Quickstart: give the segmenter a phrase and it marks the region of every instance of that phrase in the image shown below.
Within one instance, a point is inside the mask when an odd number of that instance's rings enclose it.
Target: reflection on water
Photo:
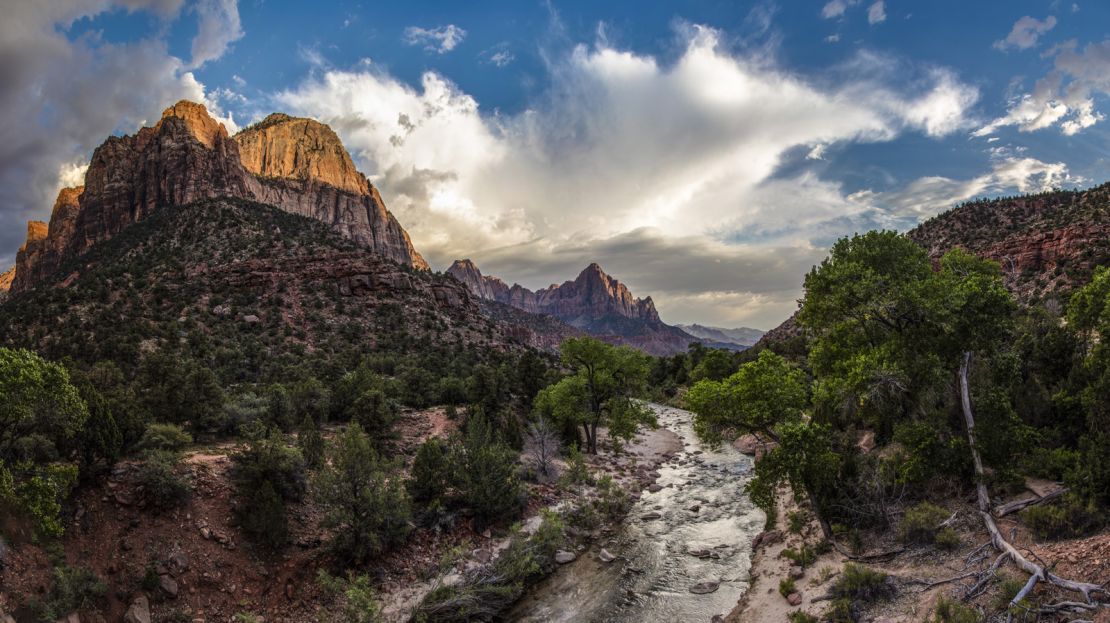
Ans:
[[[729,612],[746,590],[752,539],[761,531],[765,517],[745,496],[742,489],[750,477],[751,460],[727,445],[713,451],[701,445],[692,429],[690,412],[653,404],[661,425],[679,434],[686,448],[660,469],[660,492],[644,492],[612,542],[603,541],[538,585],[505,617],[505,621],[544,622],[626,622],[631,623],[709,621],[715,615]],[[691,594],[690,587],[703,582],[720,582],[717,591],[707,594]],[[612,564],[596,560],[601,545],[618,557]],[[652,511],[661,514],[660,519],[642,519]]]

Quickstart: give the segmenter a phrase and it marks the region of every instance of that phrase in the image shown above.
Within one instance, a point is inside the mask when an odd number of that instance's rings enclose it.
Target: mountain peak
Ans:
[[[210,149],[214,147],[219,138],[228,136],[227,132],[223,125],[211,117],[204,105],[186,100],[181,100],[163,111],[161,119],[155,127],[156,130],[160,129],[164,122],[171,117],[181,119],[194,137],[201,143]]]
[[[267,178],[288,178],[321,182],[358,195],[371,195],[371,187],[365,176],[357,170],[349,154],[334,131],[329,126],[313,119],[293,117],[283,113],[275,113],[266,117],[263,121],[236,134],[233,139],[238,143],[242,164],[251,173]]]
[[[44,222],[31,220],[27,224],[27,231],[26,240],[21,250],[26,250],[27,247],[46,238],[48,230],[48,224]]]

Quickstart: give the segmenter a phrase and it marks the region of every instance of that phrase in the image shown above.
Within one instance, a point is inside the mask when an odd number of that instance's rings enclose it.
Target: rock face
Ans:
[[[501,279],[483,274],[471,260],[456,260],[447,271],[479,297],[534,314],[550,315],[576,328],[611,342],[633,346],[651,354],[662,355],[685,351],[696,338],[679,329],[662,322],[651,298],[635,298],[624,284],[605,273],[598,264],[592,263],[573,280],[532,291],[518,284],[509,287]]]
[[[931,219],[906,233],[909,237],[926,248],[932,258],[938,259],[950,249],[958,247],[1000,263],[1005,283],[1020,301],[1029,302],[1035,299],[1067,295],[1071,289],[1088,281],[1095,267],[1110,263],[1110,183],[1080,191],[1058,191],[1035,195],[970,202]]]
[[[59,194],[46,238],[29,242],[17,261],[12,293],[25,291],[57,269],[65,260],[83,254],[92,245],[112,237],[159,208],[223,196],[253,200],[324,221],[348,237],[397,262],[426,270],[427,264],[413,247],[406,232],[387,210],[376,190],[358,173],[332,130],[314,121],[273,115],[259,128],[242,132],[250,166],[244,164],[238,139],[229,137],[224,127],[209,116],[203,105],[182,101],[166,109],[158,123],[131,136],[111,137],[93,153],[83,188],[65,189]]]

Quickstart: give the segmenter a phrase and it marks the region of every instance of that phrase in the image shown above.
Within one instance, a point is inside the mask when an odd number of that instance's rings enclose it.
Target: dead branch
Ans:
[[[1068,489],[1062,488],[1051,492],[1043,496],[1035,496],[1001,505],[994,510],[994,515],[999,518],[1022,510],[1028,507],[1045,503],[1056,499],[1067,493]]]
[[[1101,585],[1074,581],[1055,575],[1025,557],[1002,536],[990,512],[990,499],[985,483],[985,473],[981,457],[975,441],[975,422],[971,406],[968,376],[972,353],[969,351],[964,353],[959,372],[961,403],[966,425],[966,431],[977,480],[976,489],[980,514],[996,548],[1010,559],[1018,567],[1030,574],[1029,580],[1011,601],[1011,605],[1015,605],[1027,596],[1039,581],[1045,581],[1070,591],[1081,593],[1086,602],[1091,603],[1091,593],[1110,594]]]

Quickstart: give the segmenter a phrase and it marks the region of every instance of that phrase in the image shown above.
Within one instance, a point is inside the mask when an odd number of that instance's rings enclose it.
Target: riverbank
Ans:
[[[904,545],[897,539],[897,530],[865,532],[859,537],[864,546],[856,561],[831,548],[802,569],[784,553],[820,543],[825,538],[812,514],[785,489],[779,491],[776,525],[761,534],[754,543],[750,573],[751,589],[725,618],[723,623],[756,623],[786,621],[797,611],[820,619],[829,606],[829,592],[848,564],[859,564],[886,575],[895,593],[888,599],[856,604],[860,621],[875,623],[923,623],[930,621],[941,598],[961,603],[983,620],[1006,619],[1005,604],[1029,576],[1006,563],[992,573],[989,568],[998,555],[989,546],[989,536],[974,505],[962,498],[946,499],[941,505],[950,516],[945,523],[958,537],[958,543],[948,551],[932,545]],[[1104,585],[1110,582],[1110,532],[1079,539],[1041,543],[1014,514],[998,520],[999,528],[1020,550],[1048,563],[1057,575]],[[1076,595],[1040,583],[1033,594],[1033,602],[1046,604],[1076,599]],[[1103,608],[1076,618],[1076,613],[1038,619],[1043,621],[1088,620],[1097,623],[1110,623],[1110,609]],[[793,579],[793,598],[779,591],[780,582]],[[988,579],[968,597],[969,590],[983,577]]]
[[[524,623],[573,622],[651,623],[720,620],[748,590],[747,573],[752,539],[760,532],[766,518],[743,494],[743,485],[750,476],[752,461],[731,447],[715,448],[703,446],[693,431],[691,412],[653,404],[662,427],[674,431],[681,439],[679,451],[672,453],[658,469],[658,477],[646,490],[619,527],[578,554],[577,560],[558,569],[554,574],[537,584],[505,615],[504,620]]]

